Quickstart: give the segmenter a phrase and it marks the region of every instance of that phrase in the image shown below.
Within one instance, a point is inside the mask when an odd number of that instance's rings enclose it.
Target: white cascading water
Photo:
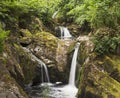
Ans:
[[[66,27],[59,26],[61,34],[61,39],[66,38],[71,38],[72,36],[69,31]]]
[[[48,75],[48,70],[45,63],[43,62],[34,55],[32,53],[30,50],[24,47],[21,47],[25,50],[24,51],[28,52],[30,56],[31,56],[33,60],[37,61],[39,65],[37,66],[40,67],[41,67],[41,78],[42,76],[41,81],[43,84],[45,81],[45,77],[46,75],[46,79],[47,81],[45,82],[50,83],[49,74]],[[45,74],[44,76],[44,72],[45,70]]]
[[[57,14],[58,14],[58,11],[55,11],[52,16],[53,19],[55,19]]]
[[[81,43],[76,43],[75,49],[72,60],[70,72],[69,79],[69,83],[68,84],[72,86],[75,86],[75,75],[77,62],[77,56],[80,44]]]

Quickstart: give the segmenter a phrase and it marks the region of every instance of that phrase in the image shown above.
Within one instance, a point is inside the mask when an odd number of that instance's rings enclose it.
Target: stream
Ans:
[[[42,77],[41,75],[42,80],[41,78],[42,83],[40,85],[34,86],[27,86],[26,91],[27,91],[30,98],[76,98],[76,93],[77,95],[78,90],[75,84],[75,75],[76,71],[77,59],[78,52],[80,44],[81,43],[76,43],[76,45],[74,47],[74,51],[71,64],[70,72],[69,77],[68,84],[64,85],[62,85],[62,82],[51,83],[49,77],[49,75],[46,64],[43,62],[38,58],[28,49],[23,47],[24,51],[28,52],[31,57],[33,60],[38,62],[38,67],[40,67],[42,69],[41,72]],[[65,38],[64,39],[72,37],[67,28],[63,27],[60,27],[61,33],[61,39]],[[45,78],[47,78],[46,80],[48,81],[44,81]]]

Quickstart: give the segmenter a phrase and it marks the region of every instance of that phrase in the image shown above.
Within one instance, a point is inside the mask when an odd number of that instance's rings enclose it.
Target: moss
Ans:
[[[78,62],[82,65],[85,61],[85,60],[87,57],[88,56],[86,52],[85,45],[84,43],[81,43],[79,50],[78,57]]]
[[[113,56],[108,57],[110,56],[105,56],[105,60],[103,61],[107,62],[109,66],[113,66],[114,70],[116,67],[120,72],[120,56],[119,56],[111,55]]]
[[[1,60],[4,65],[6,63],[6,59],[4,57],[0,57],[0,62]]]
[[[23,36],[26,37],[32,37],[32,35],[30,31],[26,29],[22,29],[20,30]]]
[[[16,49],[19,50],[20,50],[20,46],[14,43],[15,44],[13,44]]]
[[[40,45],[43,45],[47,48],[53,51],[57,48],[57,46],[58,38],[57,38],[53,35],[48,32],[38,32],[34,35],[34,39],[37,40]]]
[[[120,56],[111,55],[109,56],[105,56],[101,58],[99,58],[99,59],[95,61],[97,66],[98,66],[108,73],[109,75],[115,79],[120,82]]]
[[[20,85],[16,84],[19,89],[20,93],[26,98],[29,98],[25,91],[22,89]]]
[[[19,54],[19,64],[20,66],[18,67],[21,67],[24,75],[24,80],[25,78],[24,82],[27,84],[28,84],[32,81],[36,74],[36,70],[35,72],[37,65],[37,63],[32,61],[31,60],[31,56],[27,53],[25,53],[21,47],[19,45],[15,44],[14,43],[15,49],[16,47],[18,54],[19,52],[18,56]]]
[[[68,53],[71,53],[74,49],[76,42],[75,42],[71,43],[71,44],[68,49]]]
[[[82,71],[80,74],[80,79],[78,97],[83,98],[112,98],[110,97],[115,98],[119,98],[120,94],[120,83],[116,78],[116,77],[118,78],[117,74],[116,73],[113,78],[113,75],[111,78],[111,74],[105,71],[106,70],[108,70],[112,72],[120,69],[118,68],[120,63],[119,64],[120,60],[119,62],[119,56],[115,56],[111,55],[113,56],[106,56],[103,58],[104,57],[97,59],[98,60],[92,59],[95,61],[90,61],[90,62],[83,66]],[[99,66],[103,66],[105,70],[104,71],[101,67],[100,69]],[[106,66],[108,67],[105,67]]]
[[[90,81],[94,81],[93,82],[92,86],[90,83],[89,86],[86,87],[86,91],[88,91],[92,93],[99,94],[97,95],[102,95],[103,97],[104,98],[105,98],[105,96],[109,95],[110,94],[116,97],[117,98],[119,98],[120,94],[120,90],[119,92],[120,88],[120,83],[115,80],[108,75],[102,72],[98,71],[94,69],[94,71],[89,75],[92,80]]]
[[[15,86],[17,86],[20,92],[20,94],[21,94],[26,98],[28,98],[27,94],[25,92],[21,87],[20,85],[16,83],[15,79],[10,76],[10,75],[6,73],[6,75],[5,73],[2,77],[2,81],[6,82],[5,83],[4,88],[7,89],[12,89],[12,85]],[[14,91],[13,90],[13,92],[14,92]]]

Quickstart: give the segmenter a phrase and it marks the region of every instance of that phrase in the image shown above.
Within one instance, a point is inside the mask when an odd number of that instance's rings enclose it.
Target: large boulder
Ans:
[[[120,96],[120,90],[119,92],[120,87],[119,76],[120,72],[119,71],[119,66],[120,62],[119,61],[115,59],[111,61],[119,62],[118,63],[114,64],[109,61],[108,58],[110,59],[111,58],[107,57],[107,61],[105,59],[104,62],[100,62],[102,61],[100,60],[104,58],[95,59],[97,58],[90,59],[92,60],[83,65],[82,73],[81,73],[79,89],[78,97],[81,98],[112,98],[110,97],[115,98],[119,98]],[[117,65],[118,67],[118,68],[115,68]]]
[[[67,51],[68,51],[67,49],[69,46],[71,42],[74,42],[71,40],[61,40],[49,32],[35,32],[37,33],[33,35],[33,42],[28,46],[27,47],[31,52],[44,62],[47,66],[49,71],[50,77],[52,81],[50,82],[60,81],[62,80],[65,81],[67,80],[62,78],[65,77],[65,73],[67,62],[66,63],[67,59]]]
[[[120,57],[119,56],[113,55],[97,56],[94,52],[94,45],[92,46],[93,45],[88,43],[91,41],[86,41],[83,39],[83,40],[80,38],[76,39],[78,40],[82,43],[80,47],[80,50],[78,60],[80,61],[78,61],[81,65],[82,67],[79,74],[79,84],[78,98],[119,98],[120,96],[120,90],[119,92],[120,86],[120,69],[119,71],[120,61],[119,62]]]
[[[5,97],[12,98],[28,98],[28,97],[25,91],[24,92],[25,85],[30,84],[33,80],[35,77],[37,73],[36,70],[37,66],[37,62],[32,60],[28,53],[27,54],[19,44],[15,43],[15,40],[11,39],[8,39],[6,42],[4,51],[1,55],[0,62],[1,67],[0,65],[1,72],[0,70],[0,97],[3,98],[7,98]]]

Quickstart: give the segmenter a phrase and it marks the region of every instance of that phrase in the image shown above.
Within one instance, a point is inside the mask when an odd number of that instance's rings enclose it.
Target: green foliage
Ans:
[[[46,23],[52,16],[52,15],[56,10],[55,8],[57,4],[60,0],[6,0],[4,1],[0,1],[0,20],[6,22],[4,23],[8,23],[8,25],[12,25],[10,24],[14,25],[18,24],[20,20],[19,19],[20,17],[25,18],[24,16],[30,16],[28,17],[35,16],[39,18],[44,22],[42,23],[48,24]]]
[[[3,50],[4,46],[4,42],[7,37],[9,33],[9,31],[4,31],[0,26],[0,54]]]
[[[66,13],[68,13],[68,12],[72,10],[75,6],[76,3],[77,5],[77,0],[61,0],[61,2],[59,2],[57,6],[58,6],[59,13],[57,14],[59,14],[58,17],[68,19],[72,17]]]
[[[114,53],[118,45],[120,45],[120,34],[119,36],[120,32],[116,31],[112,29],[106,28],[100,28],[102,29],[98,29],[95,33],[94,39],[93,40],[95,44],[95,51],[98,55],[107,54],[111,52],[112,53]]]
[[[74,22],[79,23],[77,24],[82,25],[86,22],[88,22],[89,23],[91,28],[97,28],[105,26],[108,27],[114,28],[118,26],[120,18],[120,1],[118,0],[67,0],[62,2],[63,5],[61,9],[62,13],[63,11],[63,16],[67,15],[68,20],[69,18],[73,18],[74,20]]]

